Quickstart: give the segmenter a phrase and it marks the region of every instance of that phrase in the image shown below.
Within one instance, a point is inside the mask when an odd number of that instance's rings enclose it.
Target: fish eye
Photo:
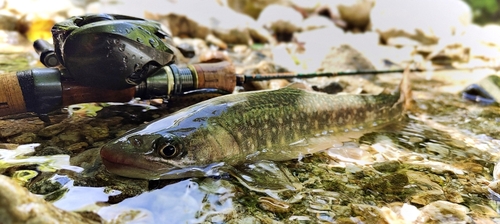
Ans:
[[[175,157],[178,153],[176,152],[178,151],[175,146],[168,144],[164,144],[166,145],[160,146],[162,147],[158,149],[159,154],[164,158],[167,159]]]
[[[154,145],[154,147],[160,156],[165,159],[171,159],[177,157],[180,153],[181,155],[181,147],[176,140],[177,139],[170,137],[166,137],[168,138],[161,138],[156,141]]]

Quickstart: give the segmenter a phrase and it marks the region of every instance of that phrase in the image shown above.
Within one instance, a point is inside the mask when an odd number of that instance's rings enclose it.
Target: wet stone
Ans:
[[[66,131],[62,133],[57,136],[59,139],[63,144],[64,145],[70,145],[81,141],[81,135],[78,131],[74,130],[76,131]]]
[[[108,202],[112,204],[117,203],[127,198],[135,196],[140,194],[148,190],[149,181],[147,180],[127,178],[118,176],[111,174],[107,171],[102,164],[95,172],[95,176],[91,177],[94,179],[87,180],[87,185],[98,186],[105,186],[110,189],[117,190],[122,193],[118,195],[110,196]]]
[[[460,162],[462,163],[453,164],[458,168],[462,169],[465,171],[474,173],[478,174],[482,174],[483,172],[483,166],[477,163],[473,162]]]
[[[14,127],[12,128],[3,127],[1,128],[0,129],[0,137],[9,137],[20,133],[23,131],[19,128]]]
[[[34,133],[30,132],[26,132],[19,135],[10,138],[9,137],[7,141],[11,143],[19,144],[23,144],[32,143],[36,141],[37,135]]]
[[[351,209],[353,214],[356,216],[362,217],[366,221],[370,221],[370,222],[374,221],[374,223],[378,223],[374,220],[380,220],[381,218],[381,213],[380,209],[376,206],[369,205],[363,204],[351,204]]]
[[[349,206],[336,205],[332,205],[332,210],[336,215],[337,216],[345,217],[349,217],[351,213],[351,207]]]
[[[410,197],[410,201],[415,204],[424,205],[426,205],[432,202],[440,200],[444,200],[446,199],[443,191],[441,190],[431,190],[427,191],[422,191],[418,192]]]
[[[43,128],[43,122],[37,118],[29,117],[31,118],[27,118],[15,120],[0,120],[0,138],[5,138],[10,137],[16,135],[20,133],[29,132],[34,132],[36,133],[39,129]]]
[[[409,185],[408,177],[403,173],[396,173],[392,174],[386,175],[371,179],[367,185],[365,185],[365,188],[373,191],[382,193],[387,194],[401,193],[402,192],[406,189],[405,186]]]
[[[416,223],[471,223],[472,219],[468,215],[469,210],[467,207],[457,204],[445,201],[436,201],[421,208],[421,215],[417,218]]]
[[[66,146],[66,150],[73,152],[83,151],[85,149],[90,145],[86,142],[80,142],[72,144],[67,147]]]
[[[67,125],[67,123],[58,123],[46,127],[42,129],[38,132],[38,135],[42,137],[51,137],[56,135],[60,133],[66,129]]]
[[[49,178],[54,175],[46,174],[42,174],[41,176],[36,179],[42,179],[38,181],[35,181],[31,184],[28,185],[28,190],[33,193],[36,194],[42,195],[46,195],[59,190],[63,187],[62,183],[58,182],[59,181],[54,181]]]
[[[464,198],[462,196],[460,191],[454,187],[445,187],[443,188],[445,195],[446,199],[451,202],[456,203],[462,203],[464,202]]]
[[[111,117],[104,119],[96,119],[88,123],[95,126],[95,124],[103,124],[108,127],[117,127],[121,125],[124,119],[123,117],[117,116],[113,116],[115,117]]]
[[[411,170],[406,172],[406,174],[408,178],[410,183],[413,184],[418,185],[421,190],[440,190],[441,192],[442,188],[441,185],[435,182],[439,182],[442,183],[442,181],[438,176],[431,174],[427,174],[423,172],[415,171],[411,171]]]
[[[400,162],[393,160],[390,161],[380,162],[375,163],[372,165],[375,170],[382,172],[395,172],[400,168],[401,164]]]
[[[100,126],[92,127],[91,125],[85,124],[87,125],[84,125],[81,132],[87,140],[92,142],[95,141],[105,139],[109,137],[109,131],[108,127],[102,125]]]
[[[500,215],[493,209],[490,206],[477,204],[472,204],[474,205],[469,206],[469,210],[470,209],[473,216],[480,217],[496,218],[500,217]]]
[[[269,197],[261,197],[258,199],[259,205],[262,209],[276,213],[284,213],[289,211],[290,209],[290,204],[286,203],[287,202],[282,201]]]
[[[26,188],[22,187],[9,178],[0,175],[0,199],[0,216],[2,219],[2,223],[101,223],[100,221],[96,221],[92,219],[87,219],[76,213],[62,210],[47,202],[42,198],[30,193]]]
[[[42,156],[55,155],[66,154],[70,154],[71,152],[66,149],[61,148],[56,146],[45,146],[47,147],[40,148],[40,147],[35,150],[35,156]]]

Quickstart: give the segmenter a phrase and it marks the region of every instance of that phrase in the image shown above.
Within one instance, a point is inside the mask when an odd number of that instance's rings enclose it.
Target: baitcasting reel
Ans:
[[[160,23],[123,15],[96,14],[92,15],[73,17],[55,25],[52,29],[55,55],[58,61],[67,71],[69,76],[82,85],[111,89],[123,89],[138,85],[155,70],[166,65],[173,63],[174,54],[169,43],[171,37],[160,28]],[[44,64],[49,67],[54,67],[57,63]]]
[[[56,24],[52,29],[54,47],[44,40],[36,40],[33,47],[40,55],[40,60],[47,68],[40,68],[17,72],[16,74],[5,74],[0,81],[0,116],[26,112],[34,112],[40,114],[44,114],[59,107],[77,103],[90,102],[128,101],[135,97],[139,97],[144,99],[164,97],[198,89],[216,89],[231,93],[236,85],[236,77],[233,66],[228,62],[223,62],[208,64],[196,64],[180,67],[174,64],[175,55],[172,50],[171,37],[161,29],[160,24],[156,22],[128,16],[105,14],[93,14],[84,16],[77,16]]]

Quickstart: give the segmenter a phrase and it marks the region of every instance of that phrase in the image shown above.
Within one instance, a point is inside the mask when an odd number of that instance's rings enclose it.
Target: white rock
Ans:
[[[301,28],[303,31],[307,31],[317,29],[325,28],[334,27],[335,25],[332,20],[329,19],[323,16],[317,16],[313,15],[303,20],[301,27]]]
[[[88,7],[87,10],[93,13],[116,13],[161,21],[165,25],[172,31],[172,34],[177,35],[176,30],[181,30],[189,33],[180,33],[189,37],[205,39],[210,32],[222,40],[231,43],[235,41],[244,42],[251,41],[251,38],[256,37],[261,40],[266,41],[272,38],[267,31],[259,27],[254,19],[249,16],[239,13],[215,1],[197,0],[167,1],[143,0],[140,5],[133,1],[124,1],[119,4],[111,4],[99,3]]]
[[[313,30],[305,32],[297,33],[296,32],[295,37],[296,41],[300,44],[304,51],[299,53],[300,52],[291,52],[295,58],[295,68],[291,71],[304,72],[313,72],[320,68],[321,63],[326,56],[329,52],[332,46],[339,46],[344,43],[343,39],[345,34],[340,28],[334,27],[328,27],[326,28]],[[275,62],[282,59],[274,56]]]
[[[368,26],[370,22],[370,13],[372,9],[374,4],[374,0],[344,0],[337,6],[339,13],[340,17],[352,27],[356,29],[365,30]]]
[[[260,13],[268,6],[272,4],[275,4],[288,5],[288,0],[225,0],[221,1],[222,5],[225,5],[237,12],[245,14],[253,18],[258,18]]]
[[[303,21],[302,15],[297,11],[290,7],[281,5],[269,5],[261,12],[258,18],[257,23],[259,27],[262,27],[270,31],[275,36],[278,41],[289,41],[293,34],[293,33],[301,30],[301,25]]]
[[[435,44],[442,38],[458,33],[464,27],[472,23],[472,13],[470,7],[462,1],[458,0],[421,0],[417,1],[407,0],[385,0],[381,1],[377,1],[371,12],[371,17],[372,29],[380,33],[383,39],[387,40],[393,37],[403,36],[417,40],[424,44]],[[442,13],[445,8],[447,13]]]
[[[406,222],[411,223],[415,222],[420,215],[420,210],[414,206],[410,204],[406,203],[405,202],[401,208],[400,213],[400,214]]]
[[[466,214],[470,211],[467,207],[457,204],[445,201],[435,201],[425,206],[420,209],[421,213],[417,219],[415,223],[431,223],[429,222],[438,223],[471,223],[472,219]]]

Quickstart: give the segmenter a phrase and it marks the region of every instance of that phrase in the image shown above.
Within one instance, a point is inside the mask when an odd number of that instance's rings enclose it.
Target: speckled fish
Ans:
[[[221,164],[232,165],[261,160],[280,161],[294,159],[332,147],[332,141],[349,133],[364,130],[373,130],[374,125],[378,127],[401,120],[411,94],[406,72],[398,89],[393,94],[385,93],[374,95],[353,95],[345,94],[333,95],[294,88],[283,88],[278,90],[249,92],[227,95],[211,99],[180,110],[170,115],[139,127],[130,131],[123,136],[104,145],[100,152],[104,164],[109,172],[126,177],[145,179],[173,179],[204,175],[212,168]]]

